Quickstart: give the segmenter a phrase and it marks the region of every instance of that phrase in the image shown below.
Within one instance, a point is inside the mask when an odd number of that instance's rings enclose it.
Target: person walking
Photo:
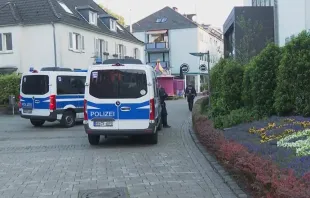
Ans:
[[[188,106],[190,111],[192,111],[194,100],[194,99],[197,95],[197,93],[194,86],[193,86],[191,82],[186,88],[185,91],[185,98],[187,98]]]
[[[161,117],[164,129],[165,128],[169,128],[172,127],[168,125],[167,118],[168,113],[167,112],[165,100],[166,100],[168,96],[164,88],[162,87],[160,87],[159,90],[160,101],[162,109],[161,113]]]

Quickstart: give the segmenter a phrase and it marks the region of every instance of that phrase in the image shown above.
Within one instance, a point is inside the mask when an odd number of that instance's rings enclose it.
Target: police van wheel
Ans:
[[[100,136],[98,135],[88,135],[88,138],[90,145],[98,145],[100,140]]]
[[[149,138],[150,145],[151,144],[157,144],[158,142],[158,132],[154,132],[156,133],[151,134]]]
[[[75,113],[71,111],[67,111],[65,112],[64,112],[62,117],[61,121],[60,121],[63,126],[67,128],[73,127],[75,124]]]
[[[42,126],[45,122],[45,120],[38,120],[30,119],[31,124],[36,127],[38,127]]]

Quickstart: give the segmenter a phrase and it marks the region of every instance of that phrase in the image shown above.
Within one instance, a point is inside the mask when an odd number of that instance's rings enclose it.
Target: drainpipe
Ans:
[[[54,51],[54,64],[56,68],[57,66],[57,60],[56,45],[56,36],[55,29],[55,25],[53,22],[51,23],[53,27],[53,37]]]

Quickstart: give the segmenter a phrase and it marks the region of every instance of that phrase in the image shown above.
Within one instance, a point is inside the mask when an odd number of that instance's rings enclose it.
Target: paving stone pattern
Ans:
[[[167,101],[169,121],[172,129],[164,129],[159,133],[159,145],[150,145],[143,143],[143,139],[135,141],[128,138],[115,138],[101,141],[99,146],[93,147],[88,144],[87,137],[81,125],[68,129],[61,128],[57,123],[48,123],[40,128],[33,128],[29,121],[16,116],[0,116],[0,198],[46,198],[50,197],[57,198],[77,198],[79,191],[97,189],[123,187],[127,188],[131,198],[169,198],[174,197],[183,198],[228,198],[236,196],[214,169],[197,147],[189,133],[190,115],[185,100]]]

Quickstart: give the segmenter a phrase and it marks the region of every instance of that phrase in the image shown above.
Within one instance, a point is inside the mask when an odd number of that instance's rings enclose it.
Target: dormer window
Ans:
[[[89,14],[89,23],[95,25],[97,25],[97,20],[98,16],[97,18],[97,13],[90,11]]]
[[[116,31],[117,30],[116,21],[114,19],[110,19],[110,30],[112,31]]]

